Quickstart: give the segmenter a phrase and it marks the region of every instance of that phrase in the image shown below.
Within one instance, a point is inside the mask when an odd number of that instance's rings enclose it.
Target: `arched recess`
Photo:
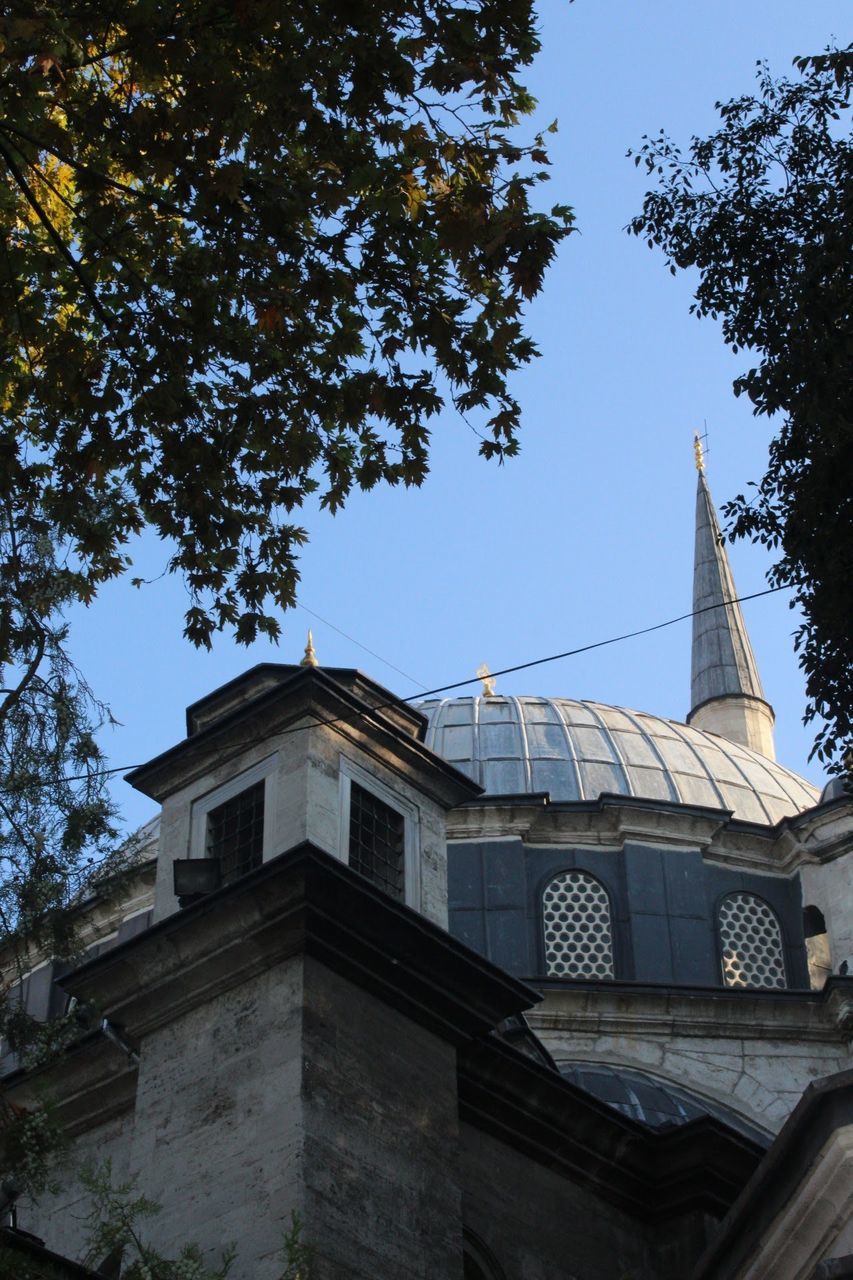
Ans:
[[[810,985],[813,990],[821,990],[832,971],[831,947],[824,915],[816,905],[806,905],[803,910],[803,925]]]
[[[506,1280],[505,1272],[499,1265],[492,1252],[478,1235],[466,1227],[463,1232],[463,1280]]]
[[[593,875],[585,871],[572,869],[559,873],[548,882],[542,894],[542,915],[546,974],[557,977],[606,979],[614,977],[612,920],[609,896],[603,884]]]
[[[723,982],[727,987],[735,989],[786,989],[787,982],[782,933],[778,918],[772,908],[760,896],[744,891],[726,894],[718,905],[717,922]]]

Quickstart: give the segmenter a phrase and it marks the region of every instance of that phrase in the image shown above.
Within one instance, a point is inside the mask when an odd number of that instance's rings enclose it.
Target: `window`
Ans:
[[[220,883],[224,885],[232,882],[271,857],[274,852],[266,795],[267,781],[275,768],[276,757],[272,755],[193,803],[190,848],[190,858],[218,858],[220,868]]]
[[[207,816],[206,856],[218,859],[222,885],[227,884],[260,865],[263,859],[265,781],[261,780],[210,811]]]
[[[738,891],[725,897],[719,906],[718,919],[723,980],[726,986],[732,988],[786,988],[786,981],[782,937],[779,923],[772,909],[757,895]]]
[[[594,876],[582,871],[568,871],[556,876],[546,887],[543,894],[543,917],[546,972],[548,976],[603,979],[614,978],[612,930],[609,898],[603,886]]]
[[[420,891],[419,815],[416,807],[363,768],[341,756],[340,767],[340,858],[392,897],[417,909],[421,908]]]
[[[402,899],[404,895],[404,853],[405,817],[356,783],[352,781],[350,795],[349,851],[349,865],[395,898]]]

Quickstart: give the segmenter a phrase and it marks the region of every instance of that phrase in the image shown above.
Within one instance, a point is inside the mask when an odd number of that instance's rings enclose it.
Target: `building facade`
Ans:
[[[73,1155],[60,1193],[17,1208],[19,1249],[79,1261],[87,1200],[74,1168],[109,1158],[116,1180],[130,1178],[161,1207],[148,1232],[166,1254],[194,1240],[212,1258],[233,1243],[236,1280],[277,1280],[283,1235],[297,1213],[317,1280],[445,1280],[811,1280],[853,1274],[853,976],[853,803],[837,783],[821,793],[773,759],[773,710],[765,700],[703,471],[699,470],[691,709],[684,724],[595,702],[484,693],[407,705],[357,671],[264,663],[188,708],[186,738],[128,777],[162,807],[122,895],[87,904],[89,960],[70,973],[45,962],[28,977],[28,1006],[45,1018],[70,999],[92,1013],[90,1027],[57,1066],[27,1075],[7,1058],[7,1096],[23,1107],[49,1095],[68,1134]]]

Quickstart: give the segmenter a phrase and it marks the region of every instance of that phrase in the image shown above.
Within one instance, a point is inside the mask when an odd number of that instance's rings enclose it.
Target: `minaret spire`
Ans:
[[[740,606],[735,602],[737,595],[726,550],[706,480],[700,438],[696,433],[694,447],[698,476],[694,564],[691,710],[686,720],[695,727],[717,733],[775,759],[773,736],[774,713],[766,700]]]

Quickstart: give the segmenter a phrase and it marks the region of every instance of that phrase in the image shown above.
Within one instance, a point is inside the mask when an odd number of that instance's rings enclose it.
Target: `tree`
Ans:
[[[79,598],[89,600],[101,582],[128,569],[127,542],[146,526],[170,542],[169,569],[183,574],[191,595],[185,634],[205,645],[216,628],[233,626],[240,641],[279,632],[274,613],[294,602],[297,552],[306,535],[291,516],[319,486],[323,504],[334,512],[354,486],[423,482],[428,466],[429,423],[448,398],[461,414],[479,413],[483,455],[501,458],[516,452],[519,409],[507,386],[508,375],[536,354],[520,315],[572,220],[566,206],[534,213],[528,195],[546,176],[543,138],[519,146],[510,134],[534,103],[516,77],[538,49],[531,0],[322,0],[286,7],[274,0],[132,0],[118,7],[81,0],[12,0],[0,22],[2,73],[0,124],[0,405],[0,498],[22,502],[47,522],[57,546],[71,550]]]
[[[106,714],[68,658],[63,611],[130,567],[128,543],[139,530],[152,529],[169,544],[168,568],[183,575],[190,593],[185,632],[195,644],[209,644],[214,630],[231,626],[240,642],[278,633],[277,613],[294,602],[298,551],[306,536],[293,515],[312,492],[333,512],[355,486],[422,482],[428,468],[429,423],[447,400],[481,432],[483,455],[500,459],[516,452],[519,408],[508,387],[509,375],[536,355],[521,318],[572,218],[565,205],[542,214],[531,209],[530,193],[548,175],[543,137],[520,146],[513,131],[534,103],[516,77],[538,48],[531,0],[324,0],[284,7],[276,0],[130,0],[119,6],[80,0],[11,0],[0,17],[0,844],[0,928],[20,979],[33,952],[67,956],[74,948],[72,902],[81,882],[114,848],[114,832],[94,730]],[[19,1049],[31,1049],[40,1036],[13,993],[0,1010],[0,1032]],[[25,1158],[39,1113],[0,1127]]]
[[[60,612],[78,590],[77,574],[58,558],[47,522],[8,497],[0,509],[0,792],[0,1053],[14,1050],[21,1065],[34,1065],[57,1053],[77,1028],[69,1017],[41,1023],[26,1006],[31,970],[47,959],[72,960],[78,953],[75,904],[95,890],[97,876],[102,888],[133,856],[132,844],[117,848],[115,814],[107,793],[103,757],[94,736],[106,714],[71,661],[66,650],[67,628]],[[20,1110],[4,1099],[0,1105],[0,1171],[17,1190],[41,1190],[62,1147],[62,1136],[43,1107]]]
[[[103,757],[93,735],[106,713],[68,657],[61,608],[75,593],[75,574],[57,560],[49,529],[28,511],[20,512],[8,501],[0,510],[0,635],[4,659],[0,684],[0,929],[3,988],[0,992],[0,1036],[14,1050],[28,1054],[39,1048],[45,1029],[25,1013],[25,977],[37,957],[69,958],[75,951],[73,904],[94,866],[103,874],[122,863],[116,851],[115,815],[106,791]]]
[[[757,415],[781,415],[781,424],[770,445],[767,470],[749,500],[742,493],[724,508],[734,537],[751,537],[779,553],[769,575],[772,584],[790,586],[805,618],[794,639],[807,688],[806,723],[821,715],[828,722],[818,735],[812,752],[841,772],[853,749],[853,656],[850,627],[850,584],[853,579],[853,154],[849,130],[853,46],[795,60],[798,78],[773,80],[765,64],[758,64],[758,94],[716,105],[723,125],[707,139],[693,138],[686,154],[664,134],[646,139],[634,158],[658,182],[628,229],[664,251],[671,270],[695,268],[700,276],[691,312],[721,320],[724,339],[733,350],[752,353],[757,362],[734,382],[735,394],[747,394]]]

